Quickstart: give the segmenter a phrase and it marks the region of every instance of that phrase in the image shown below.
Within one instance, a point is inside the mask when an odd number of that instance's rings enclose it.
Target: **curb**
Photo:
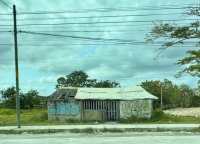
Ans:
[[[200,129],[200,124],[115,124],[113,125],[97,124],[95,125],[62,125],[44,126],[21,126],[21,128],[17,128],[17,126],[6,126],[0,127],[0,131],[5,130],[21,130],[25,131],[32,130],[66,130],[64,131],[70,130],[68,131],[75,129],[81,130],[90,128],[93,129],[113,129],[117,129],[125,131],[135,131],[139,130],[144,131],[160,131],[164,130],[173,131],[178,131]]]

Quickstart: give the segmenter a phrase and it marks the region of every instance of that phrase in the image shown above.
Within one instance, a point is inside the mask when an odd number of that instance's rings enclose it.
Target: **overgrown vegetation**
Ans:
[[[48,115],[47,110],[43,109],[35,109],[31,110],[22,110],[20,111],[21,119],[21,123],[24,125],[40,125],[44,123],[44,124],[46,123],[48,119]],[[12,109],[0,109],[0,126],[15,125],[16,125],[16,111]]]
[[[176,124],[180,123],[191,124],[193,123],[200,124],[200,118],[196,117],[182,116],[177,116],[165,114],[163,112],[161,109],[156,109],[153,114],[152,118],[150,119],[144,118],[140,118],[133,116],[130,117],[126,119],[121,119],[120,118],[119,123],[132,124],[140,123],[155,124]],[[73,120],[70,119],[64,122],[57,122],[47,121],[48,117],[47,110],[43,109],[34,109],[32,110],[21,110],[21,124],[24,126],[32,126],[36,125],[40,126],[45,125],[55,125],[84,124],[88,124],[89,123],[79,121]],[[16,114],[15,110],[11,109],[0,109],[0,126],[16,126]],[[54,133],[63,132],[66,130],[62,129],[57,129],[59,130],[51,129],[47,129],[43,130],[0,130],[0,134],[20,134],[24,133],[31,134],[37,134]],[[108,132],[115,133],[121,133],[125,131],[125,129],[119,129],[115,128],[107,129],[109,128],[98,129],[90,128],[86,128],[84,129],[73,129],[69,130],[69,132],[74,133],[104,133]],[[132,129],[128,131],[137,132],[141,132],[145,131],[154,132],[161,132],[168,131],[168,129],[161,128],[153,129],[135,128],[137,129]],[[195,129],[187,130],[183,130],[185,131],[196,132],[200,132],[200,127]]]
[[[119,120],[118,122],[120,123],[131,124],[139,123],[143,123],[164,124],[173,124],[182,123],[189,124],[193,123],[200,124],[200,119],[199,117],[183,116],[178,116],[166,114],[165,115],[161,109],[155,109],[151,119],[143,118],[139,118],[135,116],[131,116],[131,117],[125,119],[125,118]],[[80,120],[74,120],[70,119],[65,121],[65,122],[52,121],[48,121],[48,114],[46,109],[34,109],[32,110],[22,110],[20,111],[21,115],[21,125],[25,126],[44,125],[66,125],[82,124],[93,124],[93,123],[78,121]],[[16,125],[16,111],[12,109],[0,109],[0,126],[12,126]]]
[[[67,130],[61,129],[45,129],[41,130],[0,130],[0,134],[44,134],[59,133],[64,132]],[[87,128],[85,129],[70,129],[69,132],[72,133],[85,133],[89,134],[102,133],[122,133],[126,131],[123,129],[119,129],[115,128],[109,129],[105,128],[103,129],[99,129]],[[169,129],[163,128],[157,127],[159,128],[154,129],[140,128],[135,128],[128,131],[130,132],[164,132],[169,131]],[[192,129],[186,129],[180,131],[189,132],[200,132],[200,127]],[[181,130],[174,129],[170,129],[170,131],[178,132]]]
[[[20,113],[20,117],[21,125],[25,126],[44,125],[58,125],[75,124],[83,124],[83,122],[79,121],[80,120],[75,120],[71,119],[67,120],[64,122],[52,121],[48,121],[48,114],[47,109],[33,109],[31,110],[21,110]],[[16,125],[16,111],[12,109],[0,109],[0,126],[12,126]],[[85,125],[86,123],[86,122],[84,122]],[[88,121],[87,123],[88,124]]]
[[[42,130],[0,130],[0,134],[24,134],[22,133],[31,134],[44,134],[55,133],[64,132],[64,130],[60,129],[55,129],[57,130],[53,129],[46,129]]]
[[[160,108],[161,106],[161,94],[162,96],[162,106],[165,110],[166,109],[181,107],[185,108],[192,107],[199,107],[200,105],[200,96],[198,96],[197,91],[198,93],[198,89],[193,89],[191,88],[187,85],[183,84],[178,86],[178,85],[171,83],[173,82],[167,79],[162,80],[164,81],[157,80],[153,81],[147,81],[143,82],[140,84],[145,90],[158,98],[158,100],[154,101],[153,104],[154,109],[156,108]]]
[[[100,129],[86,128],[84,129],[71,129],[70,132],[73,133],[104,133],[108,132],[115,133],[120,133],[124,132],[124,130],[115,128],[107,129],[109,128]]]
[[[137,123],[143,123],[160,124],[176,124],[180,123],[189,124],[193,123],[194,124],[200,124],[200,119],[199,117],[185,116],[177,116],[173,115],[165,114],[164,113],[161,109],[155,109],[153,113],[152,118],[148,119],[149,118],[139,118],[135,116],[131,116],[127,118],[123,118],[118,121],[120,123],[132,124]]]
[[[20,105],[20,109],[26,109],[41,108],[45,108],[46,106],[46,97],[40,96],[39,97],[39,92],[38,92],[35,90],[31,90],[26,93],[22,93],[21,90],[19,94]],[[16,90],[14,86],[11,86],[6,89],[2,90],[0,90],[0,96],[1,94],[0,101],[0,108],[4,108],[15,109],[16,107]]]

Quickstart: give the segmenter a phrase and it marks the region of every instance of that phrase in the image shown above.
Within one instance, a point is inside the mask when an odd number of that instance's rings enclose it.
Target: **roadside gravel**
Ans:
[[[181,116],[191,116],[200,117],[200,107],[195,107],[191,108],[178,108],[166,110],[164,110],[164,113],[169,114]]]

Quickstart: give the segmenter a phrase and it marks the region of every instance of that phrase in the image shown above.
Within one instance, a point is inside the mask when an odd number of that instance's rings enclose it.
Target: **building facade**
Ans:
[[[149,118],[152,116],[153,106],[153,100],[158,98],[147,92],[140,86],[128,88],[61,88],[48,97],[47,103],[48,107],[48,119],[52,121],[65,121],[68,119],[72,119],[84,121],[116,121],[121,118],[125,118],[129,117],[133,115],[135,116]]]

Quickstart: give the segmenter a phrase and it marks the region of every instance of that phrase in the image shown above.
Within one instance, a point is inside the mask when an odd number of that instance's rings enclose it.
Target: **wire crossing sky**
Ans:
[[[183,44],[176,45],[164,51],[159,57],[158,61],[154,60],[159,52],[158,50],[168,39],[163,39],[149,44],[145,40],[146,36],[151,30],[155,23],[171,23],[183,26],[199,19],[198,17],[190,17],[185,15],[185,8],[199,2],[198,0],[191,2],[186,0],[178,1],[171,1],[157,0],[153,1],[145,0],[143,1],[117,0],[88,0],[84,1],[72,0],[61,0],[57,1],[45,0],[0,0],[0,86],[0,90],[15,85],[14,58],[13,23],[13,13],[12,6],[16,4],[17,16],[18,44],[19,62],[19,82],[21,90],[24,92],[31,90],[38,90],[40,94],[46,96],[51,94],[55,89],[56,82],[58,77],[66,75],[76,70],[82,70],[88,74],[90,79],[118,81],[122,87],[128,87],[137,85],[147,80],[159,80],[168,79],[177,85],[186,84],[194,88],[197,87],[197,83],[198,79],[187,76],[177,79],[173,76],[183,68],[174,65],[178,60],[186,57],[186,50],[198,49],[195,45],[196,40],[189,40]]]

